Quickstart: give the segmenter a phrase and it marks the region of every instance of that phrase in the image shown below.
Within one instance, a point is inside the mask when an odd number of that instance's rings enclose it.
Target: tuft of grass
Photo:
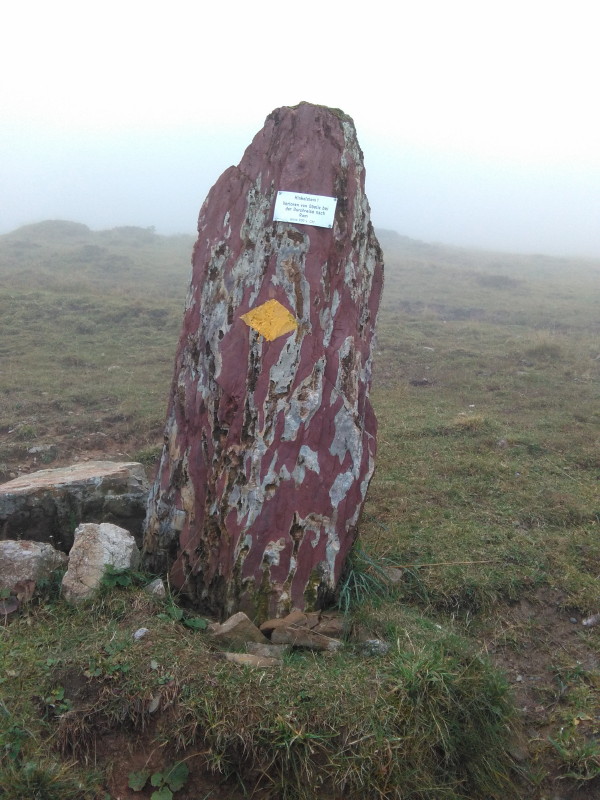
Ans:
[[[549,741],[558,754],[563,765],[565,777],[571,778],[583,783],[597,779],[600,775],[600,745],[597,740],[596,736],[585,735],[577,729],[581,720],[591,719],[588,715],[582,714],[573,718],[571,724],[560,728],[555,738],[550,737]]]
[[[155,445],[148,446],[139,450],[133,454],[133,460],[143,464],[148,469],[157,466],[161,456],[163,444],[157,444]]]
[[[528,358],[537,359],[549,362],[558,362],[563,358],[564,354],[563,348],[560,343],[556,340],[556,337],[548,334],[539,333],[534,336],[530,345],[525,350],[525,354]]]
[[[385,567],[394,565],[387,559],[377,559],[370,556],[358,541],[353,547],[346,561],[344,572],[337,589],[337,605],[344,615],[348,615],[366,602],[382,601],[393,598],[395,591]]]
[[[13,800],[65,800],[69,798],[80,800],[97,800],[100,783],[98,770],[90,769],[87,774],[77,769],[75,765],[62,762],[56,759],[41,756],[28,762],[13,761],[0,765],[0,776],[2,780],[3,792],[10,792],[4,796]]]
[[[15,434],[15,438],[20,441],[24,442],[33,440],[37,438],[37,429],[33,425],[29,424],[22,424],[17,427]]]
[[[462,412],[452,420],[452,427],[459,432],[470,432],[474,433],[483,431],[487,429],[489,424],[485,417],[479,414],[469,414]]]

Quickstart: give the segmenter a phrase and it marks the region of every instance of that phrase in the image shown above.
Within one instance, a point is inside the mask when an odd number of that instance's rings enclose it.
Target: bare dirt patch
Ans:
[[[524,763],[528,760],[540,774],[546,773],[535,793],[530,796],[544,800],[597,800],[600,796],[600,778],[583,781],[566,778],[564,769],[557,768],[557,753],[552,741],[560,731],[573,723],[582,739],[597,739],[599,707],[593,705],[594,693],[584,691],[588,686],[592,689],[598,684],[600,629],[583,627],[581,614],[564,606],[564,594],[555,589],[540,589],[532,598],[522,598],[514,605],[502,610],[492,636],[486,640],[488,653],[495,664],[502,669],[511,685],[514,697],[522,718],[525,737],[514,755]],[[572,716],[573,695],[580,692],[580,716]]]

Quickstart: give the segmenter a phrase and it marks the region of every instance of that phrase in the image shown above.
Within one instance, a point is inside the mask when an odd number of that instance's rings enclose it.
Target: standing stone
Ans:
[[[200,211],[191,282],[176,360],[160,468],[149,501],[144,543],[146,565],[157,572],[170,571],[171,584],[185,592],[201,609],[225,617],[241,609],[257,622],[295,609],[314,610],[332,598],[347,554],[357,534],[357,524],[374,466],[377,423],[368,398],[371,378],[372,343],[383,280],[382,254],[373,230],[364,185],[363,159],[352,119],[339,110],[303,103],[273,111],[237,166],[229,168],[214,185]],[[333,227],[272,221],[278,190],[337,198]]]

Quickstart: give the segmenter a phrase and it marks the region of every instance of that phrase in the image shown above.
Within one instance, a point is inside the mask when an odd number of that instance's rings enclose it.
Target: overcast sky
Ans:
[[[551,2],[501,0],[414,0],[410,2],[301,0],[226,2],[109,0],[99,3],[19,0],[3,7],[0,46],[0,233],[43,219],[72,219],[96,229],[124,225],[155,226],[159,233],[195,233],[197,213],[210,187],[227,167],[236,163],[273,108],[305,101],[340,107],[354,118],[365,159],[373,223],[417,239],[526,252],[600,256],[600,135],[598,5],[590,0]]]

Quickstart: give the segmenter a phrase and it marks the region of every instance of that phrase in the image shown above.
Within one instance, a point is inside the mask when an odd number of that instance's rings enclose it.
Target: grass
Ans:
[[[284,666],[266,674],[221,661],[207,634],[191,631],[164,611],[170,601],[152,601],[140,588],[109,589],[82,613],[56,599],[43,602],[5,629],[0,667],[6,692],[4,757],[0,768],[1,786],[26,784],[35,765],[38,783],[46,775],[45,797],[68,797],[69,785],[82,785],[75,797],[93,797],[112,788],[85,767],[97,760],[98,738],[125,735],[132,745],[151,734],[158,748],[174,762],[187,753],[198,766],[268,789],[285,798],[313,798],[334,788],[346,797],[363,797],[367,785],[380,797],[461,798],[484,792],[487,798],[501,797],[511,785],[510,735],[514,713],[506,682],[462,636],[431,623],[409,609],[397,609],[393,616],[362,606],[360,624],[384,635],[393,644],[387,656],[372,658],[350,644],[343,653],[329,656],[293,654]],[[143,624],[151,632],[138,642],[131,634]],[[40,760],[40,752],[54,752],[54,760]],[[63,775],[58,779],[59,756],[63,759]]]
[[[220,787],[195,784],[206,769],[231,780],[226,792],[233,799],[259,785],[259,796],[303,798],[363,797],[400,798],[489,800],[495,796],[540,799],[565,792],[600,792],[599,720],[600,696],[600,628],[581,627],[581,619],[600,610],[599,478],[600,474],[600,310],[599,263],[470,251],[420,243],[382,231],[387,270],[376,355],[372,398],[379,421],[377,466],[361,522],[360,536],[339,589],[339,604],[356,636],[382,639],[391,646],[386,655],[371,658],[352,643],[333,656],[291,655],[281,670],[256,673],[221,660],[191,612],[150,600],[138,586],[114,587],[82,611],[72,609],[50,592],[0,632],[1,787],[12,786],[10,798],[113,798],[125,793],[129,773],[161,774],[185,758],[191,778],[175,797],[201,797]],[[97,232],[70,223],[46,223],[0,237],[0,469],[5,474],[50,466],[31,447],[52,445],[53,464],[94,455],[137,457],[151,470],[159,455],[165,409],[188,275],[192,239],[160,237],[139,228]],[[130,633],[142,625],[152,632],[135,644]],[[386,567],[402,569],[402,580],[392,585]]]
[[[387,564],[384,558],[374,559],[365,551],[358,541],[349,554],[341,580],[337,590],[337,605],[344,615],[348,616],[351,612],[361,608],[365,603],[389,600],[395,594],[394,585],[386,571]]]
[[[133,440],[139,449],[150,446],[161,433],[164,417],[164,394],[171,377],[193,242],[191,237],[158,237],[148,230],[127,228],[96,232],[72,223],[40,223],[0,237],[0,359],[2,374],[0,429],[4,434],[0,450],[0,463],[26,459],[28,448],[49,441],[61,440],[60,458],[72,456],[82,436],[90,449],[104,450],[106,437],[127,449]]]

